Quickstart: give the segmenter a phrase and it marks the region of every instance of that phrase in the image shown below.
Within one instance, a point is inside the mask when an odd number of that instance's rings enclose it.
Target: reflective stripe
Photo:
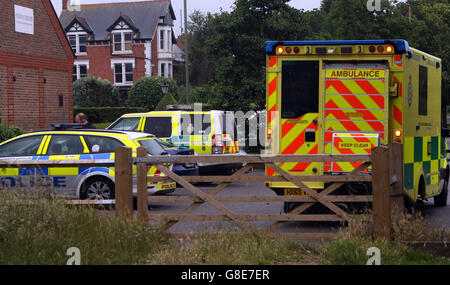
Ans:
[[[80,139],[83,145],[84,149],[84,153],[90,153],[89,149],[85,141],[83,136],[80,136]]]

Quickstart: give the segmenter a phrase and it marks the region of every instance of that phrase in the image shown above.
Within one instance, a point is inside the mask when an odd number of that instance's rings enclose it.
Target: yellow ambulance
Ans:
[[[442,102],[441,93],[442,63],[440,58],[410,47],[406,40],[354,40],[350,41],[275,41],[265,42],[266,62],[267,141],[266,152],[270,154],[370,154],[373,147],[395,143],[402,144],[404,153],[403,170],[404,191],[411,202],[433,198],[437,206],[447,205],[448,185],[447,147],[443,129],[447,125],[442,118],[446,118],[446,109]],[[283,163],[282,168],[293,175],[337,175],[355,170],[361,163]],[[294,184],[280,182],[269,182],[265,184],[281,196],[296,193]],[[324,188],[324,183],[305,183],[319,191]],[[272,169],[266,168],[267,176],[277,175]],[[285,210],[291,210],[286,204]]]

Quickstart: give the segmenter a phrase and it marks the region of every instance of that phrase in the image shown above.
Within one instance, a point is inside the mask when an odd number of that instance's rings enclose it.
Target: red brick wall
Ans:
[[[145,47],[143,43],[141,44],[133,44],[133,54],[117,55],[112,54],[111,46],[105,44],[99,45],[92,45],[92,44],[87,47],[87,52],[88,56],[76,57],[80,60],[89,59],[89,67],[88,74],[89,76],[98,77],[109,81],[114,85],[114,71],[111,67],[111,59],[125,58],[129,57],[131,58],[135,58],[135,67],[133,75],[134,83],[140,78],[145,76]]]
[[[19,53],[23,55],[36,55],[36,51],[39,51],[39,55],[43,57],[52,58],[65,59],[67,56],[64,50],[43,4],[41,0],[9,0],[0,2],[0,9],[2,17],[0,24],[1,37],[0,38],[0,51],[10,53]],[[15,33],[14,4],[35,10],[34,11],[34,35],[30,35],[21,33]]]
[[[13,0],[0,2],[0,8],[3,17],[0,26],[1,32],[0,45],[0,114],[4,124],[17,125],[25,130],[33,130],[49,128],[52,123],[73,121],[73,101],[71,77],[73,62],[73,56],[49,0]],[[15,33],[14,4],[34,9],[34,35]],[[57,94],[64,94],[64,107],[58,107],[59,99]]]

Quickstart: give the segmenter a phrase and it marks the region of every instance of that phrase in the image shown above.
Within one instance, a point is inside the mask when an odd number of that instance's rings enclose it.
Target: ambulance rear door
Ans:
[[[324,107],[323,113],[324,131],[324,153],[329,154],[355,154],[370,154],[373,148],[388,141],[388,100],[389,66],[387,62],[331,62],[324,62],[322,78],[325,82]],[[324,166],[325,172],[351,172],[362,163],[339,162],[335,163],[327,162]]]

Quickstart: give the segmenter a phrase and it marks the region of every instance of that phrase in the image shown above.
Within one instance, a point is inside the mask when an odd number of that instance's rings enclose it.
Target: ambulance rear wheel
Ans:
[[[92,177],[87,180],[84,184],[81,192],[79,197],[83,200],[106,200],[115,199],[115,194],[114,183],[110,180],[104,177],[96,176],[97,177]]]
[[[447,172],[447,177],[444,181],[442,189],[440,194],[439,195],[434,197],[434,205],[438,207],[443,207],[447,206],[448,194],[448,181],[449,179],[448,174],[448,170]]]

